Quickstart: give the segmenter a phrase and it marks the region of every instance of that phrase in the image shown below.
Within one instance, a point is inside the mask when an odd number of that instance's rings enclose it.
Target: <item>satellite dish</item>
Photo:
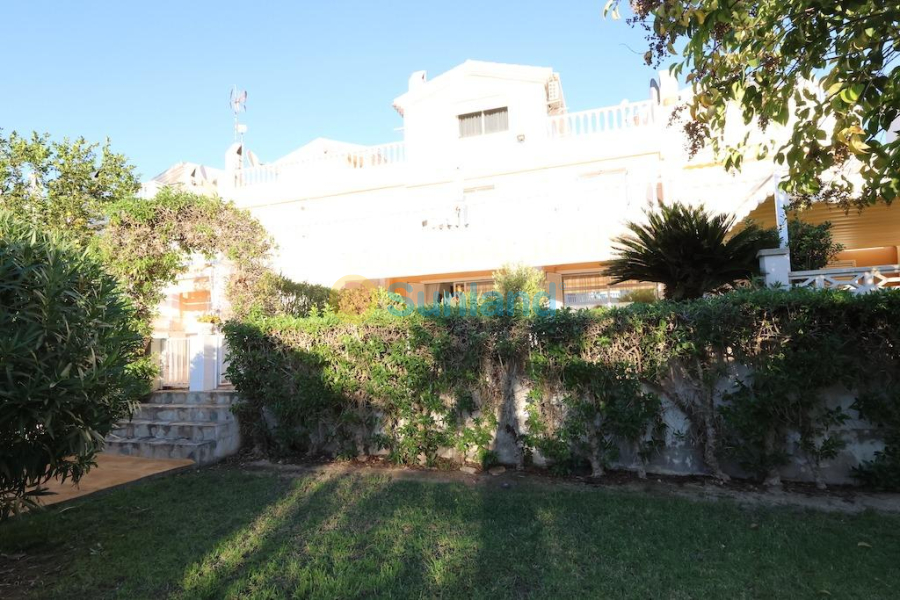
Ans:
[[[246,112],[246,105],[248,94],[246,90],[239,90],[234,85],[230,93],[230,105],[233,113],[236,115],[241,112]]]

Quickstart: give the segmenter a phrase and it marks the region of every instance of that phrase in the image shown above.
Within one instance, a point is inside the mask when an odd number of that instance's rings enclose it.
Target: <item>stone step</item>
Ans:
[[[218,390],[201,392],[182,390],[162,390],[151,393],[144,403],[161,405],[170,404],[186,405],[186,404],[209,405],[211,404],[229,406],[238,399],[238,395],[235,390]]]
[[[210,440],[198,441],[186,439],[132,438],[121,438],[110,434],[107,438],[104,452],[112,454],[150,458],[170,458],[189,459],[200,465],[208,464],[214,462],[219,458],[216,451],[217,442]]]
[[[176,404],[141,404],[133,416],[133,420],[188,422],[234,422],[235,418],[228,405],[216,404]]]
[[[119,422],[107,439],[106,453],[117,454],[150,458],[184,458],[193,460],[198,464],[208,464],[237,452],[240,444],[240,433],[237,421],[229,407],[239,398],[234,390],[225,389],[203,392],[193,392],[185,390],[165,390],[154,392],[140,405],[131,419]]]
[[[112,434],[124,439],[133,438],[183,439],[198,441],[210,440],[215,441],[232,436],[237,429],[237,423],[233,421],[216,422],[152,420],[142,419],[134,419],[130,421],[122,421],[112,430]]]

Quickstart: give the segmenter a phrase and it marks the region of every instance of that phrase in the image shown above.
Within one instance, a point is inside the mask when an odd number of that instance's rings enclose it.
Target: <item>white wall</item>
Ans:
[[[467,63],[397,98],[403,110],[405,146],[369,147],[357,155],[330,155],[303,164],[266,166],[242,171],[240,177],[253,185],[233,186],[234,176],[221,177],[220,194],[251,210],[274,236],[280,248],[277,266],[289,277],[330,285],[350,274],[374,279],[493,269],[510,260],[542,265],[605,261],[612,257],[611,239],[624,232],[624,222],[641,218],[641,210],[655,200],[659,181],[677,181],[679,195],[689,199],[701,193],[715,199],[723,211],[757,201],[742,196],[741,188],[758,189],[760,181],[726,181],[731,185],[725,194],[696,187],[706,176],[701,168],[678,178],[669,176],[688,164],[679,130],[667,127],[669,106],[658,106],[647,101],[559,117],[548,116],[545,82],[553,70],[541,68]],[[507,106],[509,110],[509,131],[460,139],[457,115]],[[564,135],[550,134],[551,118],[558,132],[562,117]],[[722,177],[720,167],[705,169]]]

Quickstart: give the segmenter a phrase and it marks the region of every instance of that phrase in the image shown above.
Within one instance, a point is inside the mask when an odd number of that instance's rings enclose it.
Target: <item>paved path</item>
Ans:
[[[54,480],[44,484],[44,488],[55,494],[41,497],[41,503],[47,505],[59,503],[138,480],[170,471],[183,469],[193,466],[194,462],[188,459],[151,459],[136,457],[105,454],[101,453],[97,457],[97,466],[92,468],[77,485],[68,480],[64,483]]]

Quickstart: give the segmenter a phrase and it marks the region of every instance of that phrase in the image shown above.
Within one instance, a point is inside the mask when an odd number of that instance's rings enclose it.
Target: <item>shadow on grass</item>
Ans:
[[[266,508],[253,523],[215,546],[205,557],[187,568],[177,597],[192,598],[251,597],[319,597],[323,598],[422,595],[440,595],[464,587],[460,579],[469,570],[469,561],[478,551],[476,507],[467,503],[462,506],[446,493],[446,484],[423,486],[395,482],[386,477],[355,475],[337,475],[326,478],[300,480],[281,500]]]
[[[900,549],[900,532],[884,533],[885,523],[898,524],[897,518],[869,515],[849,522],[836,515],[782,511],[750,512],[730,503],[714,505],[603,491],[521,483],[515,476],[488,480],[478,485],[397,480],[369,473],[301,481],[279,501],[263,511],[252,526],[236,533],[186,570],[178,597],[197,598],[243,597],[264,598],[297,597],[336,598],[369,597],[549,598],[568,597],[675,598],[718,597],[815,597],[824,591],[846,597],[889,597],[900,581],[900,573],[891,556]],[[868,555],[857,546],[859,540],[880,549]]]
[[[835,597],[890,598],[900,584],[900,519],[894,516],[849,516],[772,510],[749,511],[731,503],[702,503],[585,488],[527,483],[513,475],[487,479],[476,485],[400,480],[372,471],[291,478],[214,468],[151,482],[94,500],[86,499],[67,512],[52,511],[0,526],[0,552],[54,557],[43,566],[44,586],[34,588],[39,597],[196,598],[246,598],[459,597],[472,598],[577,597],[666,598],[729,597],[818,597],[823,589]],[[1,597],[15,597],[0,588]]]

